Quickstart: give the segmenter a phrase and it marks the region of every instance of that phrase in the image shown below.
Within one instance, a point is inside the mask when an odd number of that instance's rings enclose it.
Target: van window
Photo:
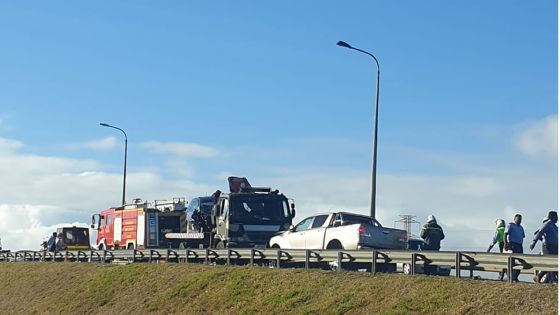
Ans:
[[[110,226],[111,224],[111,215],[107,215],[106,218],[106,226]]]

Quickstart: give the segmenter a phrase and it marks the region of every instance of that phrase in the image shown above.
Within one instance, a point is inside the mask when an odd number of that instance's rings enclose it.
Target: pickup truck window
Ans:
[[[318,215],[320,216],[316,216],[314,220],[311,228],[318,228],[322,226],[325,222],[328,217],[328,215]]]
[[[304,231],[310,229],[312,221],[313,221],[313,217],[308,217],[310,218],[307,218],[302,221],[295,226],[294,231],[298,232],[300,231]]]
[[[374,225],[374,224],[371,218],[360,216],[351,215],[347,214],[343,214],[343,225],[359,224],[366,225]]]

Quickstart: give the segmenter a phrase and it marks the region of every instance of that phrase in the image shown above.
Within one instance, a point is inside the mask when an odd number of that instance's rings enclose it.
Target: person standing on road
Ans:
[[[496,243],[498,244],[499,252],[503,254],[505,238],[504,240],[505,228],[505,221],[502,219],[497,219],[496,222],[496,230],[493,238],[486,252],[490,252],[493,247]],[[499,278],[500,282],[504,278],[505,270],[502,270],[499,274]]]
[[[514,222],[510,222],[508,225],[504,235],[505,242],[505,246],[506,250],[510,249],[514,253],[523,253],[523,240],[525,237],[524,228],[521,226],[522,218],[521,214],[516,214],[514,217]],[[519,270],[513,270],[512,279],[513,281],[518,282]]]
[[[427,219],[427,223],[423,226],[420,235],[424,242],[423,250],[434,250],[438,251],[441,247],[440,245],[441,241],[445,238],[442,228],[437,223],[436,219],[434,215],[429,215]]]
[[[536,234],[530,246],[530,249],[533,250],[537,242],[540,240],[543,242],[542,247],[542,253],[545,255],[558,255],[558,228],[556,224],[558,220],[557,211],[549,211],[541,229]],[[547,273],[542,271],[532,279],[536,282],[540,283],[541,278]]]
[[[504,241],[505,227],[505,221],[501,219],[497,219],[499,220],[496,220],[496,230],[493,238],[486,252],[490,252],[493,247],[497,242],[498,244],[500,254],[501,253],[503,253],[505,239]]]
[[[427,224],[423,225],[420,236],[424,241],[423,250],[432,250],[439,251],[441,246],[440,247],[441,240],[443,240],[445,236],[441,227],[437,223],[436,219],[434,215],[429,215],[427,219]],[[437,266],[433,266],[425,263],[424,268],[424,273],[427,275],[437,275]]]
[[[56,251],[61,251],[65,249],[66,249],[66,247],[64,242],[63,233],[58,233],[57,240],[56,238],[56,243],[55,245]]]
[[[49,239],[48,239],[46,248],[47,248],[48,251],[54,252],[56,248],[57,234],[58,233],[54,232],[53,233]]]

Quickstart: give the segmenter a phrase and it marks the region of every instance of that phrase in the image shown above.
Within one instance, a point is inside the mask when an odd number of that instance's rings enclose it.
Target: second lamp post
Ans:
[[[116,129],[120,131],[124,134],[125,138],[125,142],[124,163],[123,181],[122,202],[123,207],[126,203],[125,195],[126,189],[126,179],[127,159],[127,135],[125,131],[118,127],[113,126],[105,123],[100,123],[101,126]]]
[[[345,42],[340,41],[336,44],[339,46],[350,49],[363,53],[373,58],[377,66],[376,94],[375,102],[374,117],[374,124],[373,147],[373,161],[372,165],[371,188],[371,194],[370,215],[375,219],[376,209],[376,179],[377,157],[377,146],[378,124],[378,112],[379,94],[380,68],[379,63],[376,57],[372,54],[363,50],[353,47]]]

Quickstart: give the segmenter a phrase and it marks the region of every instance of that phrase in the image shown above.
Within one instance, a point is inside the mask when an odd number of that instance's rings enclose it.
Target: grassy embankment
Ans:
[[[0,263],[0,310],[10,313],[124,313],[133,314],[155,312],[159,313],[264,314],[296,313],[301,314],[375,314],[379,313],[392,314],[424,313],[429,314],[556,314],[558,297],[556,285],[512,284],[496,282],[436,277],[393,275],[372,275],[360,273],[336,273],[313,270],[309,271],[292,269],[278,270],[256,267],[237,267],[163,264],[111,265],[64,263]]]

